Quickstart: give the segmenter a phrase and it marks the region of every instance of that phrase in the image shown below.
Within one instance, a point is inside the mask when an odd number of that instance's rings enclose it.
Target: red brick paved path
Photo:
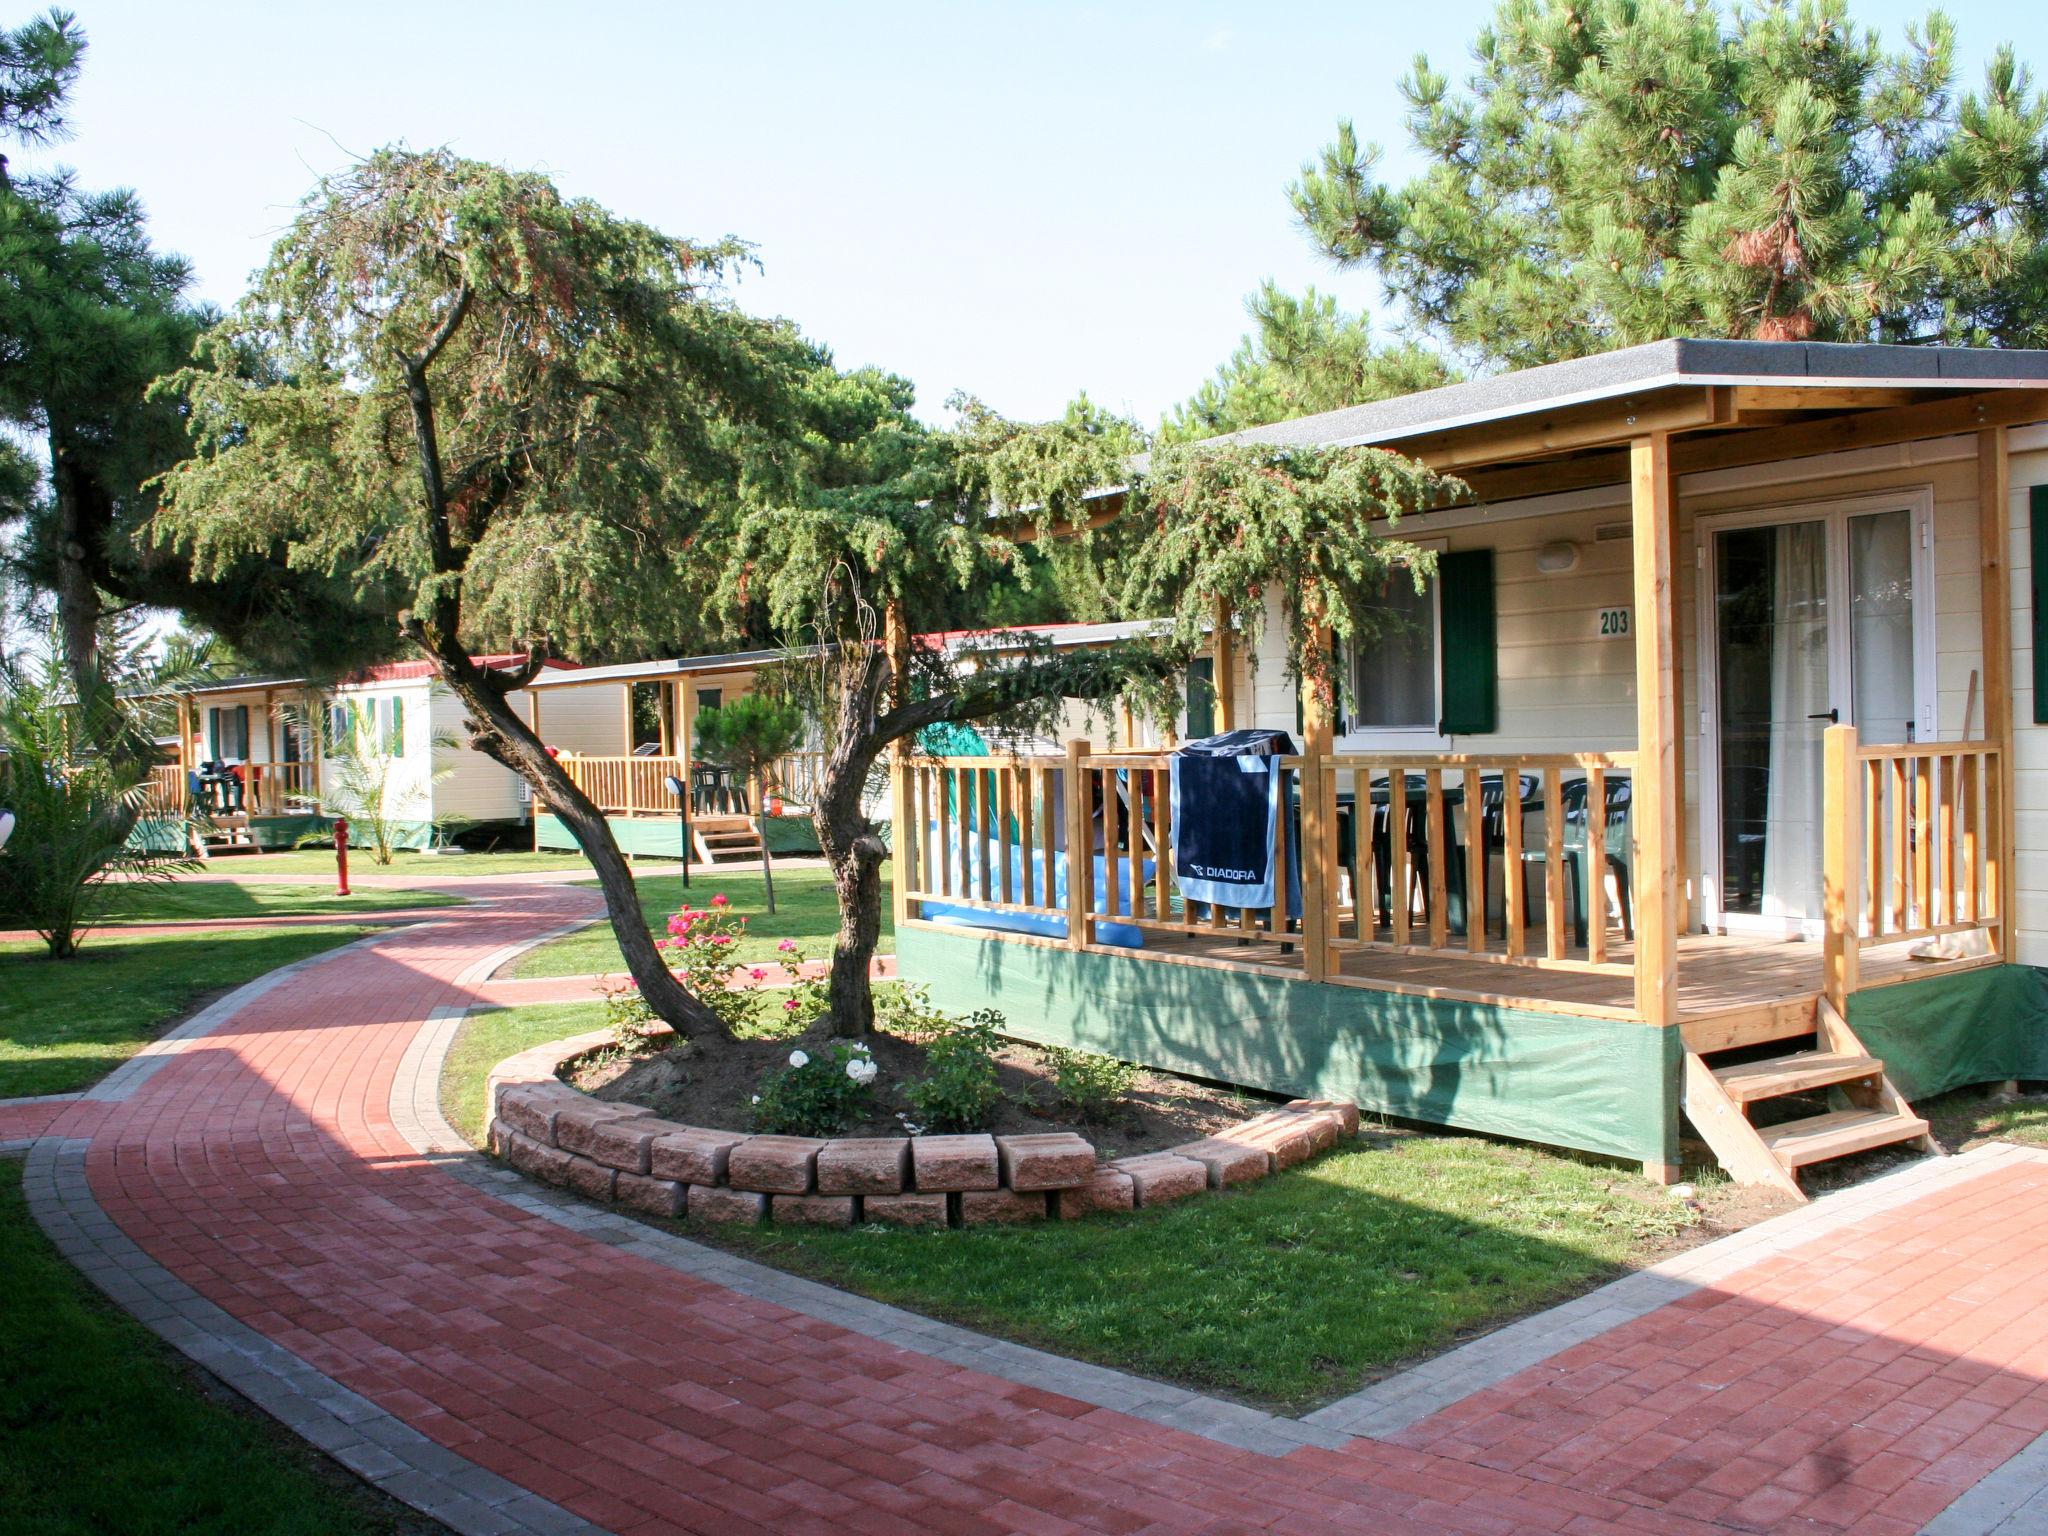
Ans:
[[[89,1140],[86,1176],[99,1206],[149,1255],[236,1318],[448,1448],[613,1532],[1225,1533],[1234,1531],[1440,1533],[1780,1530],[1909,1533],[2048,1424],[2048,1173],[2038,1161],[2009,1161],[1647,1315],[1426,1419],[1397,1438],[1269,1457],[909,1352],[659,1266],[506,1204],[416,1154],[392,1123],[393,1075],[428,1013],[471,1000],[457,978],[483,955],[594,910],[588,891],[500,885],[489,901],[316,962],[183,1047],[122,1102],[63,1105],[43,1130]]]

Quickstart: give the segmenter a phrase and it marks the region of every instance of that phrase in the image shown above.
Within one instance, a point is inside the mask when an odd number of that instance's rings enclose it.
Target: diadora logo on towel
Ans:
[[[1235,882],[1251,881],[1261,877],[1262,872],[1247,868],[1235,868],[1196,864],[1188,867],[1188,872],[1200,879],[1216,881]]]

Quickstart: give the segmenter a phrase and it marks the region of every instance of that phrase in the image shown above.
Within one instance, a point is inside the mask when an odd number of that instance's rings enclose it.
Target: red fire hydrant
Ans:
[[[345,818],[337,818],[334,827],[333,836],[337,862],[338,895],[347,896],[351,894],[348,882],[348,823]]]

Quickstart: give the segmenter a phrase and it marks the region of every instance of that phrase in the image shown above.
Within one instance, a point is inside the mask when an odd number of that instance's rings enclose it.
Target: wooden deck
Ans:
[[[1633,979],[1626,974],[1536,968],[1475,956],[1348,949],[1342,952],[1342,972],[1332,983],[1547,1012],[1619,1018],[1635,1017]],[[1687,934],[1679,939],[1679,1006],[1681,1019],[1700,1019],[1786,1003],[1808,1003],[1822,991],[1823,945],[1817,940],[1787,940],[1764,937]],[[1139,958],[1300,972],[1301,948],[1226,930],[1183,937],[1148,931],[1143,949],[1109,948],[1104,952]],[[1986,960],[1930,962],[1910,960],[1905,943],[1864,952],[1862,985],[1866,988],[1930,977],[1993,962]],[[1631,963],[1632,946],[1617,935],[1609,953],[1616,962]]]

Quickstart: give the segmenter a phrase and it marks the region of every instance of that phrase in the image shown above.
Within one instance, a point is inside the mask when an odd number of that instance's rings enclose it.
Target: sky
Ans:
[[[211,4],[164,6],[160,0],[69,0],[92,41],[69,144],[16,156],[23,168],[68,162],[87,186],[132,185],[144,198],[158,242],[193,262],[198,296],[231,305],[316,176],[385,143],[403,141],[549,173],[563,189],[685,237],[739,236],[754,243],[762,268],[737,291],[747,308],[790,316],[847,366],[882,365],[915,381],[921,413],[937,420],[956,389],[1023,419],[1055,416],[1078,390],[1150,424],[1224,361],[1244,329],[1243,297],[1268,275],[1292,289],[1316,282],[1356,309],[1378,304],[1370,275],[1334,272],[1294,228],[1283,189],[1345,115],[1386,148],[1390,173],[1408,169],[1396,83],[1418,49],[1459,77],[1491,0],[1333,4],[679,4]],[[1954,6],[1966,83],[1999,40],[2048,69],[2048,9],[2034,0],[1970,0]],[[1921,5],[1856,0],[1853,14],[1894,43]]]

